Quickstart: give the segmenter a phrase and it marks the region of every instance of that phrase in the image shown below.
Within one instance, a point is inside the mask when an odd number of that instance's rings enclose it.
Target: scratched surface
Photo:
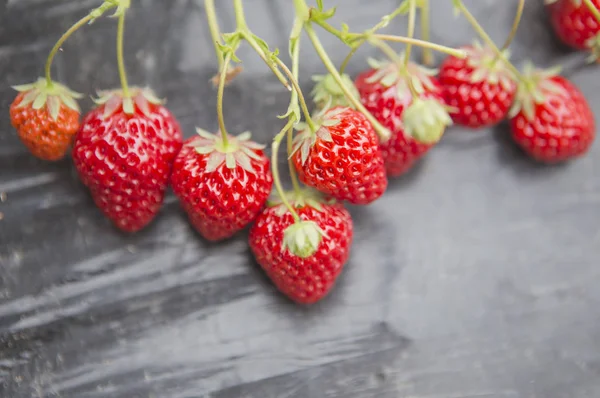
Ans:
[[[101,215],[76,177],[70,160],[48,165],[29,156],[11,128],[6,111],[15,93],[8,86],[34,80],[40,73],[45,56],[60,33],[98,2],[75,0],[2,0],[0,4],[0,197],[0,397],[226,398],[247,397],[578,398],[600,398],[600,144],[587,157],[567,165],[545,168],[528,161],[508,140],[506,126],[474,133],[452,128],[441,143],[411,174],[392,183],[386,196],[369,208],[351,208],[357,228],[352,258],[334,291],[325,301],[309,308],[295,307],[277,293],[250,257],[245,234],[219,245],[207,244],[192,231],[171,194],[161,214],[147,230],[129,237],[118,233]],[[195,125],[216,130],[215,93],[207,82],[216,69],[201,0],[139,0],[129,16],[126,44],[130,81],[152,85],[168,102],[189,137]],[[239,53],[246,71],[226,93],[226,116],[230,131],[250,130],[265,143],[282,125],[275,115],[284,111],[288,97],[255,55],[245,49]],[[57,60],[56,75],[78,91],[88,93],[118,84],[114,58],[115,20],[104,19],[73,37]],[[583,91],[600,116],[600,72],[554,43],[540,1],[528,1],[513,53],[518,64],[527,56],[544,66],[565,62],[567,74]],[[293,19],[289,0],[246,0],[250,27],[282,49]],[[396,0],[341,0],[336,24],[345,19],[354,30],[365,29],[397,4]],[[496,41],[504,41],[517,1],[469,0],[469,4]],[[451,18],[450,1],[434,0],[433,40],[457,47],[474,36],[464,21]],[[302,86],[310,88],[309,74],[324,70],[306,41],[302,50]],[[233,16],[227,2],[218,2],[223,27],[232,30]],[[330,37],[324,43],[338,63],[347,51]],[[349,70],[355,74],[363,68],[368,49],[359,54]],[[399,20],[390,30],[403,33],[406,24]]]

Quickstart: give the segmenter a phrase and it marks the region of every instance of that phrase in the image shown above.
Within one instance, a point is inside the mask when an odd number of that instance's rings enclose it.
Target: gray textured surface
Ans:
[[[472,133],[453,128],[438,147],[411,174],[392,183],[386,196],[370,208],[352,208],[357,229],[352,258],[332,295],[314,307],[300,308],[281,298],[252,261],[243,234],[230,242],[210,246],[193,233],[171,195],[159,217],[148,229],[134,236],[121,235],[102,217],[76,178],[70,161],[47,165],[26,154],[5,114],[14,94],[8,86],[36,79],[48,51],[59,34],[97,1],[4,0],[0,2],[0,130],[0,192],[6,193],[0,226],[0,397],[173,397],[234,397],[591,398],[600,397],[600,144],[586,158],[559,167],[541,167],[529,161],[508,141],[506,127]],[[133,82],[152,85],[168,102],[189,137],[195,125],[215,130],[214,93],[207,82],[215,68],[200,0],[145,0],[136,2],[127,27],[128,68]],[[246,71],[226,93],[226,117],[231,131],[251,130],[265,143],[282,125],[274,116],[285,108],[286,95],[253,53],[241,51]],[[104,19],[73,38],[57,61],[57,74],[73,88],[87,93],[118,84],[113,58],[114,21]],[[566,61],[567,73],[589,98],[596,114],[600,116],[600,82],[598,68],[579,68],[581,55],[567,54],[553,40],[540,1],[530,0],[514,48],[514,58],[520,63],[526,54],[543,65]],[[246,0],[250,26],[274,46],[284,47],[292,16],[289,0]],[[498,42],[508,33],[516,1],[471,0],[467,2]],[[434,0],[434,40],[460,46],[474,36],[464,20],[452,20],[449,0]],[[355,30],[365,28],[395,6],[396,1],[338,0],[340,16]],[[308,74],[323,70],[306,41],[303,48],[303,86],[310,88]],[[226,2],[219,2],[223,25],[231,30],[233,17]],[[346,53],[334,39],[325,43],[338,63]],[[350,67],[353,74],[363,69],[365,50]],[[403,33],[406,24],[400,20],[390,29]]]

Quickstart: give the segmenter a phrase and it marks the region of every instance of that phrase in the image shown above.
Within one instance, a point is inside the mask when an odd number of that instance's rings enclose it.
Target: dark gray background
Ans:
[[[325,301],[308,308],[295,306],[277,293],[251,258],[244,233],[224,244],[207,244],[193,232],[171,194],[159,218],[145,231],[129,237],[118,232],[104,219],[76,178],[69,159],[52,165],[32,158],[21,144],[9,123],[8,108],[15,94],[8,86],[32,81],[40,75],[45,57],[59,34],[100,1],[0,0],[0,192],[5,193],[0,213],[0,397],[250,397],[571,398],[600,397],[600,144],[586,157],[562,166],[548,167],[529,162],[509,140],[506,126],[475,133],[452,128],[437,148],[407,176],[391,183],[387,196],[368,208],[352,208],[357,232],[352,257],[335,290]],[[134,0],[125,41],[131,82],[150,85],[163,95],[189,137],[195,126],[216,130],[215,93],[207,81],[216,70],[201,0]],[[240,53],[246,71],[226,93],[226,118],[230,131],[252,130],[256,138],[266,143],[283,125],[275,116],[286,108],[287,95],[256,56],[245,47]],[[115,20],[104,19],[74,36],[57,59],[57,78],[85,94],[118,85],[114,58]],[[555,42],[540,1],[529,0],[514,48],[514,58],[519,65],[527,56],[544,66],[567,63],[566,73],[586,94],[596,114],[600,114],[600,73],[596,67],[581,67],[583,55],[569,53]],[[291,0],[246,0],[249,23],[255,32],[284,50],[293,15]],[[392,0],[325,0],[326,4],[340,4],[336,25],[345,20],[355,31],[368,27],[399,3]],[[506,39],[517,0],[471,0],[466,2],[498,43]],[[450,0],[433,0],[433,40],[457,47],[475,36],[464,19],[452,19]],[[303,42],[301,83],[308,91],[310,74],[324,71],[307,40]],[[331,56],[339,63],[347,50],[320,31]],[[233,14],[228,1],[218,1],[223,28],[232,30]],[[366,49],[351,64],[353,75],[365,67]],[[406,21],[399,19],[390,30],[403,34]]]

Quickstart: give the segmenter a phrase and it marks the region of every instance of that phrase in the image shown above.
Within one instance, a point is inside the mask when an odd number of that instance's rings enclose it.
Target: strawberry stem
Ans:
[[[313,133],[317,132],[317,127],[313,121],[311,117],[306,103],[305,98],[297,81],[293,74],[285,64],[278,58],[276,58],[275,61],[278,66],[282,69],[287,76],[289,80],[292,84],[294,91],[297,93],[301,108],[307,124]]]
[[[385,41],[397,42],[401,43],[410,44],[424,48],[427,48],[443,53],[460,58],[466,58],[467,55],[465,51],[437,44],[422,40],[400,36],[384,34],[375,34],[370,37],[377,39]]]
[[[278,164],[278,157],[279,147],[284,134],[288,133],[289,130],[292,129],[295,122],[293,116],[287,123],[284,127],[275,137],[272,144],[272,155],[271,164],[274,183],[277,192],[281,198],[283,203],[293,216],[295,222],[300,222],[301,220],[298,214],[294,208],[289,202],[283,189],[280,178]],[[294,189],[297,189],[295,185]]]
[[[342,78],[321,43],[310,22],[306,23],[304,28],[318,55],[321,59],[324,65],[337,83],[350,103],[367,118],[380,137],[381,141],[387,141],[391,135],[390,131],[380,124],[373,116],[352,93],[344,83]]]
[[[123,48],[124,35],[125,19],[126,13],[124,12],[119,15],[117,31],[117,56],[118,68],[122,89],[124,98],[128,98],[131,96],[128,84],[124,61]]]
[[[498,57],[502,58],[505,63],[511,70],[518,80],[522,81],[524,78],[523,76],[515,66],[505,58],[500,50],[493,41],[476,19],[469,11],[464,5],[461,0],[453,0],[455,5],[458,9],[466,18],[475,30],[488,46],[495,52]]]
[[[221,68],[218,88],[217,99],[217,110],[219,127],[224,147],[227,148],[228,144],[228,135],[224,121],[223,106],[224,89],[227,78],[227,74],[230,62],[232,58],[232,52],[227,52],[224,62],[223,67]]]
[[[592,0],[583,0],[585,4],[590,11],[595,17],[600,24],[600,9],[599,11],[593,3]]]
[[[415,25],[416,13],[416,0],[409,0],[409,12],[408,31],[407,38],[414,38]],[[412,47],[412,43],[407,43],[405,50],[404,67],[406,71],[408,67],[411,55]]]
[[[50,87],[54,84],[51,77],[51,69],[53,61],[57,53],[60,49],[64,43],[73,33],[86,24],[94,18],[90,13],[77,22],[62,35],[51,50],[47,59],[45,67],[45,75],[47,86]]]
[[[219,44],[223,43],[221,42],[221,34],[217,17],[215,7],[214,0],[205,0],[205,10],[208,24],[216,55],[218,63],[219,73],[223,67],[224,61],[220,49]]]
[[[293,127],[289,127],[287,134],[287,146],[288,166],[293,187],[295,193],[300,195],[300,186],[297,175],[297,172],[293,163],[292,157],[293,149]],[[298,81],[299,75],[299,65],[300,43],[300,36],[291,50],[293,80]],[[292,91],[291,104],[297,104],[298,98],[297,100],[298,95],[296,91]],[[293,113],[290,117],[293,117]]]
[[[421,39],[428,42],[430,41],[430,5],[429,0],[422,0],[421,15]],[[433,58],[433,54],[430,48],[424,48],[422,52],[422,60],[423,64],[427,66],[431,66],[434,62]]]
[[[507,50],[515,37],[522,18],[524,8],[525,0],[519,0],[517,11],[509,35],[501,48],[501,51]]]

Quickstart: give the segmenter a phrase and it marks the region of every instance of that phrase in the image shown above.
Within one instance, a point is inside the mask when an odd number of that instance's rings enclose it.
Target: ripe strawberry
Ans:
[[[344,107],[336,107],[325,112],[320,123],[314,133],[306,124],[301,124],[297,127],[300,131],[294,140],[293,160],[301,181],[339,200],[345,200],[354,204],[366,205],[379,198],[385,191],[387,187],[384,165],[378,146],[378,138],[371,125],[362,114],[350,108]]]
[[[288,199],[302,221],[295,222],[294,217],[283,204],[277,203],[272,204],[259,215],[250,231],[249,241],[251,249],[257,261],[279,290],[295,302],[303,304],[310,304],[319,301],[329,293],[348,259],[353,237],[353,226],[350,214],[340,203],[327,202],[319,195],[311,191],[304,191],[299,194],[287,194]]]
[[[354,82],[360,94],[361,101],[366,108],[380,123],[391,131],[392,135],[389,140],[380,144],[380,149],[383,156],[388,177],[398,176],[409,170],[417,160],[424,156],[427,151],[440,139],[446,127],[451,121],[443,107],[443,101],[440,83],[433,77],[436,72],[410,62],[407,72],[403,67],[390,62],[380,62],[373,60],[369,60],[372,69],[360,74]],[[411,82],[420,99],[426,101],[427,106],[420,115],[414,111],[409,126],[405,125],[406,121],[404,117],[405,110],[413,105],[413,100],[411,92],[407,84],[407,73],[411,78]]]
[[[462,59],[454,56],[447,57],[440,67],[439,80],[442,85],[444,98],[447,105],[451,107],[450,115],[455,123],[472,128],[480,128],[496,125],[506,117],[516,94],[517,85],[511,72],[504,62],[508,59],[507,51],[504,59],[498,59],[496,55],[491,49],[482,47],[479,43],[462,48],[468,53],[467,58]]]
[[[154,94],[148,89],[131,88],[132,98],[124,98],[120,91],[104,92],[99,100],[99,106],[87,114],[75,139],[73,151],[73,160],[81,180],[90,190],[96,204],[115,225],[126,232],[135,232],[147,225],[157,214],[162,204],[173,160],[180,148],[183,140],[179,125],[167,109],[162,106]]]
[[[171,178],[172,187],[189,216],[192,223],[201,235],[212,242],[229,238],[254,220],[265,204],[271,191],[273,180],[270,170],[270,162],[262,150],[264,146],[251,141],[249,131],[236,137],[229,137],[226,145],[220,134],[214,135],[198,129],[199,136],[187,140],[175,161]]]
[[[70,90],[66,87],[55,82],[48,84],[45,79],[39,79],[36,83],[28,84],[14,87],[19,93],[10,107],[10,116],[12,125],[16,129],[21,140],[33,155],[43,160],[54,161],[62,159],[70,147],[72,140],[79,127],[80,110],[75,99],[82,96]]]
[[[545,0],[549,6],[551,23],[558,37],[566,44],[577,49],[584,50],[591,50],[596,57],[600,54],[600,23],[585,3],[581,0]],[[591,0],[596,8],[600,9],[600,0]]]
[[[549,163],[555,163],[575,158],[587,152],[593,142],[595,134],[595,125],[594,116],[586,100],[580,91],[566,79],[560,76],[556,75],[557,71],[546,71],[535,69],[530,63],[525,69],[524,79],[519,85],[517,99],[513,108],[510,113],[510,123],[513,139],[525,152],[538,161]]]

